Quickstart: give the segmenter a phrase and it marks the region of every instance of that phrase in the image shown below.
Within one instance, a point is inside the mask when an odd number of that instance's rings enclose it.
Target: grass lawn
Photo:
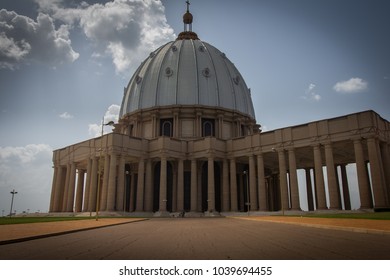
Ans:
[[[5,217],[0,217],[0,225],[13,224],[35,223],[44,222],[62,221],[81,220],[96,219],[93,215],[92,217],[11,217],[13,218]],[[371,213],[348,213],[326,214],[306,214],[302,217],[325,218],[329,218],[352,219],[362,219],[385,220],[390,220],[390,212],[375,212]],[[99,217],[99,219],[104,218],[111,218],[109,217]],[[114,217],[117,218],[121,218],[121,217]],[[125,218],[129,217],[122,217]]]
[[[327,214],[310,214],[304,215],[304,217],[325,218],[331,218],[352,219],[363,219],[384,220],[390,220],[390,212],[375,212],[373,213],[347,213]]]
[[[0,225],[13,224],[35,223],[45,222],[62,221],[80,220],[95,219],[95,217],[13,217],[11,218],[7,217],[3,217],[1,218],[0,219]],[[99,219],[101,218],[103,217],[99,217]]]

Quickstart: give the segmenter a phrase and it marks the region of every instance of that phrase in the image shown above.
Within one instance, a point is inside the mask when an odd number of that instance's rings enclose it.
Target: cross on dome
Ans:
[[[180,40],[187,39],[191,39],[195,40],[199,39],[196,33],[193,32],[192,29],[193,15],[189,12],[189,8],[190,2],[187,0],[186,2],[187,8],[186,13],[183,15],[184,31],[179,34],[178,39]]]

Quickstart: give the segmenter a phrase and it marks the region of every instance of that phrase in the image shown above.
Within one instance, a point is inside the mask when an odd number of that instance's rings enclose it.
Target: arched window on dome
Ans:
[[[133,125],[129,125],[128,130],[128,135],[131,136],[135,136],[133,135],[134,127]]]
[[[172,137],[173,135],[173,119],[161,119],[160,122],[160,136],[165,136]]]
[[[248,133],[246,133],[246,129],[244,125],[241,125],[241,135],[239,136],[244,136]]]
[[[215,128],[215,123],[213,119],[202,119],[202,137],[215,136],[215,131],[214,126]]]

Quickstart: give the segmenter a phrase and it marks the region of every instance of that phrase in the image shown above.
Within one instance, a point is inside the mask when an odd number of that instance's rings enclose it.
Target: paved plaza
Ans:
[[[324,224],[322,228],[287,223],[280,221],[276,223],[263,220],[251,220],[232,218],[186,218],[182,219],[166,218],[159,218],[122,224],[42,238],[0,246],[0,259],[120,259],[182,259],[186,260],[197,259],[352,259],[390,259],[390,235],[388,230],[363,231],[345,227],[333,228]]]

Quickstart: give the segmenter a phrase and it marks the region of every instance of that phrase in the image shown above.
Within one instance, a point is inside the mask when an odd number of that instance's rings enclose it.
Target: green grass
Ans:
[[[64,221],[79,220],[95,219],[95,217],[13,217],[11,218],[7,217],[3,217],[1,218],[0,219],[0,225],[13,224],[37,223],[44,222]],[[99,219],[101,218],[100,216]]]
[[[383,220],[390,220],[390,212],[375,212],[373,213],[347,213],[327,214],[308,214],[303,216],[303,217],[326,218],[330,218],[351,219],[362,219]]]

